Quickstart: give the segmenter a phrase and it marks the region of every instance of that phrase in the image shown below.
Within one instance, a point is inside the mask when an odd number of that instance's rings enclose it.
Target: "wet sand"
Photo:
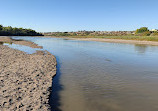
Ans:
[[[52,78],[56,73],[56,59],[53,55],[46,51],[45,52],[41,51],[37,51],[36,53],[32,54],[27,54],[24,52],[10,48],[7,46],[0,45],[0,111],[17,111],[15,110],[22,111],[30,110],[41,111],[45,111],[50,109],[50,107],[48,103],[49,101],[49,97],[51,89],[52,83]],[[9,40],[14,43],[16,43],[14,40],[10,40],[9,38],[5,38],[7,43]],[[23,43],[29,43],[27,42],[22,41],[24,42]],[[22,42],[17,42],[18,43],[21,44]],[[33,46],[34,44],[30,45],[28,46]],[[3,37],[3,41],[4,43],[4,39]]]

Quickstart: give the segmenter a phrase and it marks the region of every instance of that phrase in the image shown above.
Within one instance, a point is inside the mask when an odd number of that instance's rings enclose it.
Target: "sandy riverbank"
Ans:
[[[14,43],[15,44],[28,46],[32,48],[42,48],[42,46],[38,46],[38,45],[32,42],[24,40],[17,40],[13,39],[10,37],[0,36],[0,42],[3,43],[10,43],[10,44]]]
[[[111,39],[97,38],[74,38],[76,39],[72,38],[70,39],[76,40],[89,41],[96,41],[105,42],[118,43],[122,43],[135,44],[149,45],[154,45],[158,46],[158,42],[150,41],[144,41],[134,40],[130,40],[116,39]]]
[[[24,52],[10,48],[6,46],[0,45],[0,97],[0,111],[24,111],[28,110],[28,111],[32,110],[37,111],[47,111],[49,108],[48,102],[50,93],[50,88],[52,85],[52,78],[56,73],[56,60],[54,56],[48,52],[47,51],[43,52],[39,51],[37,53],[31,54],[27,54]]]
[[[133,40],[118,39],[112,39],[98,38],[79,38],[65,37],[58,37],[44,36],[44,37],[59,38],[64,38],[70,40],[74,40],[89,41],[97,41],[102,42],[117,43],[121,43],[136,44],[147,45],[151,45],[158,46],[158,42],[154,41],[147,41]]]

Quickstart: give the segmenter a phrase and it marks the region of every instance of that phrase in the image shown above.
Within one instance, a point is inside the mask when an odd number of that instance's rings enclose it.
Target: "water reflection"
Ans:
[[[56,57],[57,63],[57,73],[53,78],[52,86],[52,90],[50,96],[49,103],[51,107],[51,111],[62,111],[60,108],[61,105],[60,100],[60,95],[59,94],[62,89],[63,91],[63,87],[60,82],[60,75],[61,77],[60,68],[60,64],[59,59],[60,58]]]
[[[135,51],[139,53],[140,54],[145,54],[146,51],[148,47],[147,45],[135,44]]]
[[[43,49],[35,48],[27,47],[29,46],[20,45],[12,43],[3,43],[3,45],[5,45],[15,49],[19,49],[18,50],[26,52],[28,54],[32,54],[36,52],[37,51],[43,51]]]

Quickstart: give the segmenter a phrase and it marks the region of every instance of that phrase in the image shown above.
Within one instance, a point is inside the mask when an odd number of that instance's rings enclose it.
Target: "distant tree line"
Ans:
[[[82,30],[84,31],[70,32],[49,32],[43,33],[44,35],[49,36],[58,36],[56,37],[64,36],[68,36],[66,37],[71,36],[79,36],[77,37],[82,36],[87,36],[91,37],[100,36],[158,36],[158,29],[155,29],[149,30],[148,27],[142,27],[134,31],[88,31]]]
[[[85,31],[71,32],[47,32],[43,33],[44,35],[49,36],[58,36],[56,37],[65,36],[116,36],[127,35],[131,35],[135,32],[133,31],[87,31],[83,30]]]
[[[44,36],[40,33],[36,32],[36,31],[31,29],[17,28],[16,27],[14,28],[10,27],[12,26],[4,27],[1,25],[0,26],[0,36]]]

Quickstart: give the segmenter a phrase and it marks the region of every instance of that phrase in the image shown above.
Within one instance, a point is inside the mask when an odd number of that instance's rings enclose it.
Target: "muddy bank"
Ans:
[[[32,48],[42,48],[42,46],[38,46],[38,45],[30,41],[22,40],[16,40],[9,37],[7,37],[3,36],[5,37],[1,36],[0,39],[0,43],[10,43],[10,44],[14,43],[15,44],[28,46]]]
[[[10,48],[6,46],[0,45],[0,97],[0,111],[17,111],[15,110],[22,111],[31,110],[40,111],[44,111],[49,110],[48,99],[49,101],[50,88],[52,84],[52,78],[56,73],[56,61],[55,57],[48,52],[47,51],[43,52],[39,51],[37,53],[31,54],[27,54],[21,51]]]

